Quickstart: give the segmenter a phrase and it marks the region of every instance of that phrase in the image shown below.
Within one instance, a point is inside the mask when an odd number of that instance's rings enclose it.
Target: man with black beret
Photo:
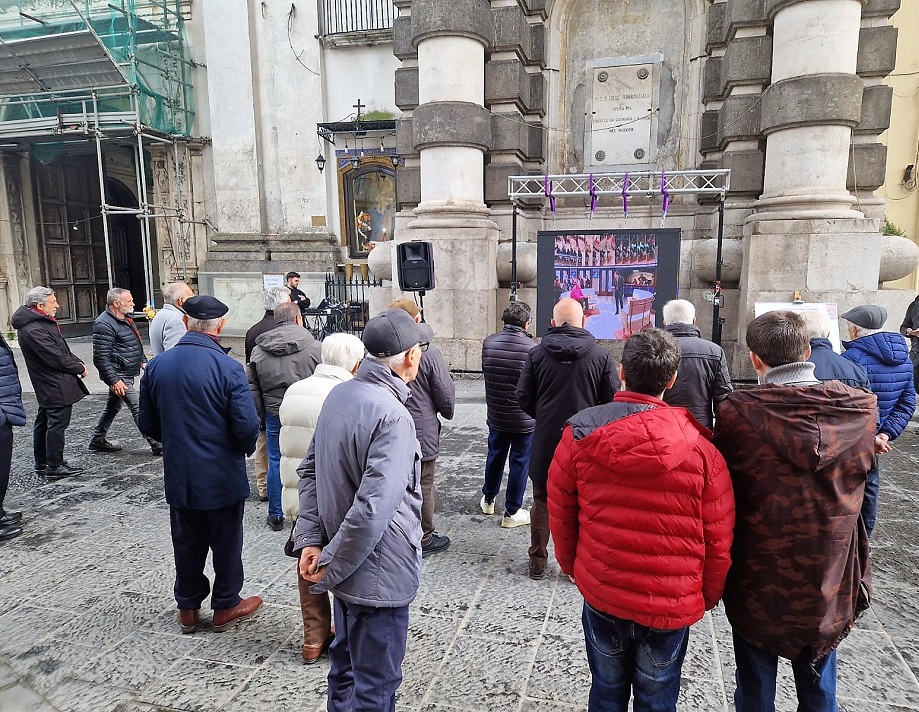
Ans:
[[[191,297],[183,305],[187,332],[173,348],[153,358],[141,382],[139,424],[142,433],[163,442],[165,493],[170,509],[171,532],[176,566],[175,596],[178,606],[178,620],[183,633],[194,633],[200,625],[199,610],[204,599],[211,593],[212,630],[222,632],[255,613],[263,601],[257,596],[240,599],[243,582],[242,549],[243,534],[242,525],[244,503],[250,494],[245,460],[254,450],[259,429],[259,421],[244,370],[219,343],[228,307],[210,295]],[[209,548],[212,553],[215,577],[212,591],[204,570]]]
[[[882,330],[887,318],[887,310],[880,305],[868,304],[855,307],[840,316],[848,323],[849,342],[843,341],[845,349],[843,357],[861,366],[867,371],[870,389],[877,395],[878,421],[874,445],[876,455],[875,466],[868,474],[862,512],[869,537],[876,523],[879,491],[879,464],[877,455],[891,451],[890,441],[894,440],[904,431],[914,412],[916,403],[916,393],[913,381],[913,368],[909,358],[909,348],[902,334]]]
[[[300,503],[294,546],[300,553],[299,574],[312,585],[310,594],[333,593],[335,638],[329,649],[328,710],[394,710],[396,692],[402,680],[401,664],[405,653],[408,623],[408,607],[418,591],[421,572],[421,454],[412,418],[405,407],[426,344],[413,318],[400,309],[387,310],[367,322],[362,337],[367,353],[353,379],[333,387],[323,404],[307,455],[298,469]]]

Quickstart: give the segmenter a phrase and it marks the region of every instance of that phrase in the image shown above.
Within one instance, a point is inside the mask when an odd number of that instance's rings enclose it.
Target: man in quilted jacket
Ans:
[[[858,613],[866,607],[870,572],[867,534],[859,519],[867,474],[872,465],[876,398],[869,392],[832,380],[824,383],[815,378],[806,326],[801,316],[784,310],[763,314],[747,325],[746,340],[761,386],[732,393],[717,408],[714,441],[728,464],[734,487],[736,514],[732,562],[724,593],[725,610],[732,627],[737,683],[734,700],[737,711],[756,712],[775,711],[777,665],[779,656],[791,661],[800,711],[836,712],[836,647],[849,632]]]
[[[862,511],[868,535],[872,534],[877,518],[880,477],[878,455],[892,450],[889,442],[899,437],[912,417],[916,404],[916,393],[913,381],[913,369],[906,340],[900,333],[882,331],[888,313],[883,306],[870,304],[856,307],[840,316],[848,323],[849,342],[843,342],[845,349],[843,357],[861,366],[867,371],[870,390],[877,396],[878,416],[874,445],[875,465],[868,474]]]
[[[627,340],[618,374],[625,387],[609,403],[582,410],[568,420],[548,474],[549,521],[557,559],[564,574],[572,575],[585,600],[582,618],[592,679],[589,712],[625,711],[633,694],[635,710],[675,710],[680,687],[681,667],[688,646],[689,627],[720,601],[731,559],[730,554],[734,523],[734,501],[731,482],[724,459],[708,440],[708,432],[685,409],[668,406],[661,396],[676,380],[681,348],[667,331],[648,328]]]

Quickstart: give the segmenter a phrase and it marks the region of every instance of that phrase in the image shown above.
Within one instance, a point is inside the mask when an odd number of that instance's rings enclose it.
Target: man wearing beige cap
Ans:
[[[913,381],[913,368],[909,358],[909,349],[902,334],[882,330],[887,318],[887,309],[878,305],[868,304],[855,307],[840,316],[848,323],[849,342],[843,342],[845,349],[843,357],[861,366],[867,371],[870,389],[877,395],[878,422],[875,440],[875,455],[888,452],[892,449],[889,443],[899,437],[912,417],[916,403],[916,393]],[[879,484],[879,464],[876,456],[875,467],[868,473],[862,513],[869,536],[872,532],[877,519]]]

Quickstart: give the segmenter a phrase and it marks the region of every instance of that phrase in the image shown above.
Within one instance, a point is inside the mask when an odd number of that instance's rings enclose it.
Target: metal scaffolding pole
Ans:
[[[108,285],[110,290],[114,285],[109,229],[108,210],[105,187],[104,167],[101,144],[101,131],[99,127],[98,101],[94,92],[92,96],[93,104],[93,112],[95,125],[94,130],[100,191],[101,211],[106,258]]]
[[[173,178],[176,190],[176,204],[178,216],[177,226],[177,238],[180,242],[182,259],[182,280],[187,282],[187,250],[185,240],[185,225],[184,204],[182,199],[181,184],[179,169],[178,142],[173,140],[174,176]]]
[[[134,94],[134,106],[137,117],[136,130],[136,160],[135,165],[139,202],[142,212],[138,217],[141,222],[142,245],[147,296],[147,307],[152,306],[154,288],[152,262],[150,219],[146,181],[146,176],[143,143],[143,134],[136,94]]]

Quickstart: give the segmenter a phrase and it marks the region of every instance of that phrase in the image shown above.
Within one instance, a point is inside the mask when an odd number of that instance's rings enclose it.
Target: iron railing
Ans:
[[[396,13],[392,0],[319,0],[319,11],[320,33],[323,36],[379,30],[391,30]]]
[[[306,326],[319,340],[332,333],[348,333],[360,336],[369,317],[369,306],[367,296],[367,288],[381,286],[382,282],[367,278],[354,278],[348,279],[345,275],[337,273],[327,273],[325,281],[325,298],[316,308],[305,310]]]

